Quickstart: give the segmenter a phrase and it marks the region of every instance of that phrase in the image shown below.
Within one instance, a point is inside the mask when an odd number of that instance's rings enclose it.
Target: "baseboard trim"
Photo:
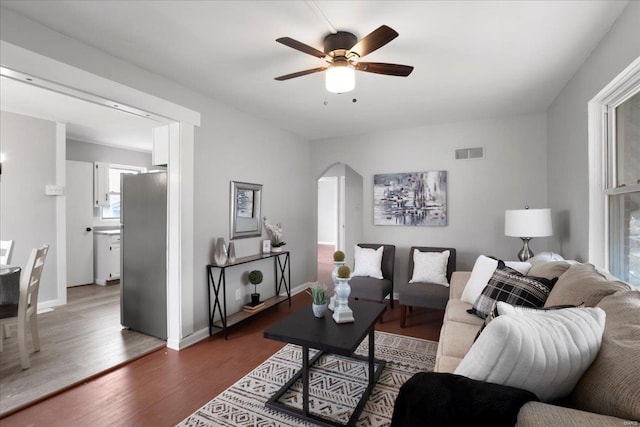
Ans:
[[[205,327],[183,338],[178,341],[174,340],[167,340],[167,347],[178,351],[182,350],[199,342],[209,337],[209,328]]]

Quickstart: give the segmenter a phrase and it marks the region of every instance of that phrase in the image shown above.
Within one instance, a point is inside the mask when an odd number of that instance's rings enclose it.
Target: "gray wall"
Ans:
[[[0,239],[15,241],[11,264],[24,268],[32,249],[47,244],[51,246],[46,260],[39,292],[39,302],[57,299],[56,196],[45,196],[45,185],[56,183],[55,153],[56,149],[56,123],[3,111],[0,114],[0,150],[6,157],[0,178]]]
[[[142,69],[38,24],[6,9],[2,9],[0,35],[3,40],[95,74],[181,105],[201,113],[201,127],[195,129],[194,216],[191,220],[194,224],[194,286],[193,305],[195,330],[203,328],[208,324],[206,266],[209,262],[212,242],[217,237],[229,238],[229,202],[230,180],[236,180],[263,184],[263,212],[269,219],[283,224],[287,249],[291,251],[291,278],[294,286],[313,279],[316,273],[314,232],[313,228],[315,213],[311,198],[314,193],[315,179],[311,179],[309,143],[292,134],[276,129],[267,122],[259,120],[167,79]],[[240,288],[248,294],[252,291],[243,282],[242,277],[247,269],[260,268],[264,270],[266,279],[261,291],[273,293],[272,260],[231,269],[227,275],[228,295],[234,296],[236,288]],[[238,240],[236,247],[237,257],[259,253],[262,238]],[[230,296],[228,310],[232,311],[239,303]]]
[[[640,55],[640,2],[634,0],[627,7],[608,33],[577,72],[565,86],[547,111],[548,145],[548,173],[547,180],[549,184],[548,201],[554,215],[555,234],[549,248],[564,255],[564,257],[585,261],[589,259],[588,248],[589,237],[588,194],[589,189],[588,150],[588,102],[633,61]]]
[[[544,114],[530,115],[498,119],[425,126],[382,133],[317,141],[312,144],[313,172],[318,178],[328,166],[341,161],[363,176],[364,185],[363,222],[363,241],[396,244],[396,279],[406,280],[409,247],[413,245],[455,247],[458,252],[458,269],[470,269],[478,255],[487,254],[513,260],[522,244],[519,239],[504,236],[504,209],[523,208],[526,203],[533,208],[546,207],[546,123]],[[448,170],[448,226],[442,227],[373,226],[373,174],[424,171],[428,170]],[[455,148],[485,146],[486,159],[454,160]],[[535,253],[546,249],[546,239],[533,239],[532,246]]]
[[[69,160],[91,162],[99,162],[144,167],[148,169],[152,168],[152,164],[151,153],[137,151],[90,143],[71,139],[67,139],[66,144],[66,159]]]

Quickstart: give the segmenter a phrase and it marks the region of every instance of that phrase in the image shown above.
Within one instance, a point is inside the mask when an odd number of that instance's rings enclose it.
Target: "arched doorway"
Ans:
[[[332,289],[331,271],[333,270],[333,251],[340,250],[345,251],[347,265],[353,267],[353,252],[355,244],[362,241],[362,221],[363,177],[349,166],[343,163],[336,163],[328,167],[325,171],[317,180],[317,255],[317,280],[326,284]]]

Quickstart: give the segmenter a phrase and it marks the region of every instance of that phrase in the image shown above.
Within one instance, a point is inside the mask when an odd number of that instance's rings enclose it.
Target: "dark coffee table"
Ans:
[[[266,406],[313,423],[329,426],[342,426],[342,424],[323,418],[309,412],[309,368],[326,352],[356,359],[368,361],[368,384],[346,426],[354,426],[386,364],[384,360],[374,359],[374,326],[385,310],[387,305],[362,301],[350,301],[349,305],[353,313],[356,322],[337,324],[333,319],[329,310],[324,318],[315,318],[310,306],[303,309],[281,320],[264,331],[264,337],[270,339],[302,346],[302,368],[278,391],[267,401]],[[278,401],[284,394],[298,379],[302,379],[303,389],[303,400],[302,409],[295,408]],[[368,358],[353,354],[367,334],[369,337],[369,345]],[[309,360],[309,348],[320,350]]]

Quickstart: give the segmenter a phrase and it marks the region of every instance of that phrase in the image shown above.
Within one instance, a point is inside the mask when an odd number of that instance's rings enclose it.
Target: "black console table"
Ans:
[[[276,305],[284,301],[288,301],[290,307],[291,301],[290,251],[282,251],[255,255],[236,259],[234,262],[229,262],[223,265],[211,264],[207,265],[208,289],[209,329],[209,334],[213,336],[213,327],[220,328],[225,332],[225,339],[228,338],[228,327],[238,323],[268,308]],[[251,313],[241,311],[227,316],[226,297],[226,269],[232,267],[265,259],[273,257],[274,261],[275,296],[264,300],[264,308]],[[214,322],[215,313],[220,313],[220,320]],[[280,295],[283,285],[286,292],[286,296]],[[218,276],[217,281],[214,277],[214,270],[218,270]],[[212,305],[212,295],[213,297],[213,308]]]

